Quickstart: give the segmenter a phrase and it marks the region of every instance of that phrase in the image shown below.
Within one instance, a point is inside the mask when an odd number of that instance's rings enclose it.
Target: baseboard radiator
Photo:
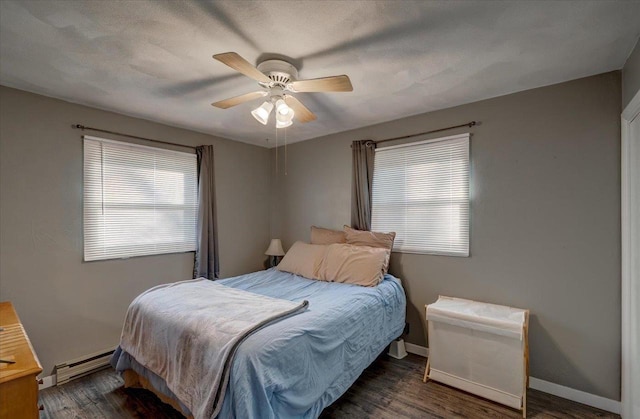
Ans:
[[[59,364],[55,365],[56,375],[56,385],[61,385],[75,379],[107,367],[114,351],[115,350],[111,349],[109,350],[101,351],[91,354]]]

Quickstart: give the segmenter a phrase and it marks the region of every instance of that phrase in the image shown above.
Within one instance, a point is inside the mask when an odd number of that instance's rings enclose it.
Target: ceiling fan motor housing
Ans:
[[[298,71],[294,65],[282,60],[274,60],[262,61],[257,67],[258,70],[269,77],[273,82],[273,86],[279,86],[283,89],[287,88],[288,84],[298,79]],[[266,88],[271,87],[266,83],[259,82],[259,84]]]

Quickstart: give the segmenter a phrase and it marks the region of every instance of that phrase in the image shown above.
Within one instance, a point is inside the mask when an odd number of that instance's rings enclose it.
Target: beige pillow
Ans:
[[[376,286],[380,283],[383,277],[383,268],[390,252],[386,249],[363,246],[357,246],[346,244],[333,244],[326,246],[326,251],[318,272],[320,280],[354,284],[358,285],[371,287]]]
[[[359,246],[365,246],[381,248],[392,250],[396,232],[385,233],[366,231],[362,231],[354,229],[344,224],[344,230],[346,238],[346,243]]]
[[[325,253],[326,246],[309,244],[298,241],[291,247],[282,260],[276,267],[278,270],[288,272],[311,279],[317,279],[319,269]]]
[[[338,230],[334,230],[313,226],[311,228],[311,244],[325,245],[337,243],[346,243],[346,236],[344,231]]]
[[[347,244],[350,244],[360,246],[366,246],[378,248],[383,248],[389,250],[389,254],[392,250],[396,234],[395,232],[386,233],[356,230],[344,224],[344,229]],[[388,270],[389,264],[389,258],[387,258],[384,269],[385,274]]]

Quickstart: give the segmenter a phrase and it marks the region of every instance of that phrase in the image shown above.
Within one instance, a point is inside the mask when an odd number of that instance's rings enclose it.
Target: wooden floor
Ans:
[[[396,360],[383,355],[371,365],[345,394],[322,413],[321,418],[520,418],[522,413],[434,382],[423,383],[424,359],[413,354],[402,360]],[[150,392],[138,389],[124,389],[122,379],[111,369],[107,369],[58,387],[52,387],[41,392],[40,399],[45,408],[40,418],[75,418],[82,419],[105,418],[183,418],[179,413],[161,402]],[[528,390],[529,403],[527,418],[620,418],[613,414],[533,390]]]

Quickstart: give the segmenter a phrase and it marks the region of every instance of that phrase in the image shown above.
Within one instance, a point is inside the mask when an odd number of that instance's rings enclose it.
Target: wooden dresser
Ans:
[[[0,328],[5,329],[0,331],[0,359],[15,362],[11,364],[0,363],[0,419],[30,419],[39,417],[38,396],[38,385],[36,376],[42,372],[42,368],[25,331],[11,303],[7,302],[0,302]]]

